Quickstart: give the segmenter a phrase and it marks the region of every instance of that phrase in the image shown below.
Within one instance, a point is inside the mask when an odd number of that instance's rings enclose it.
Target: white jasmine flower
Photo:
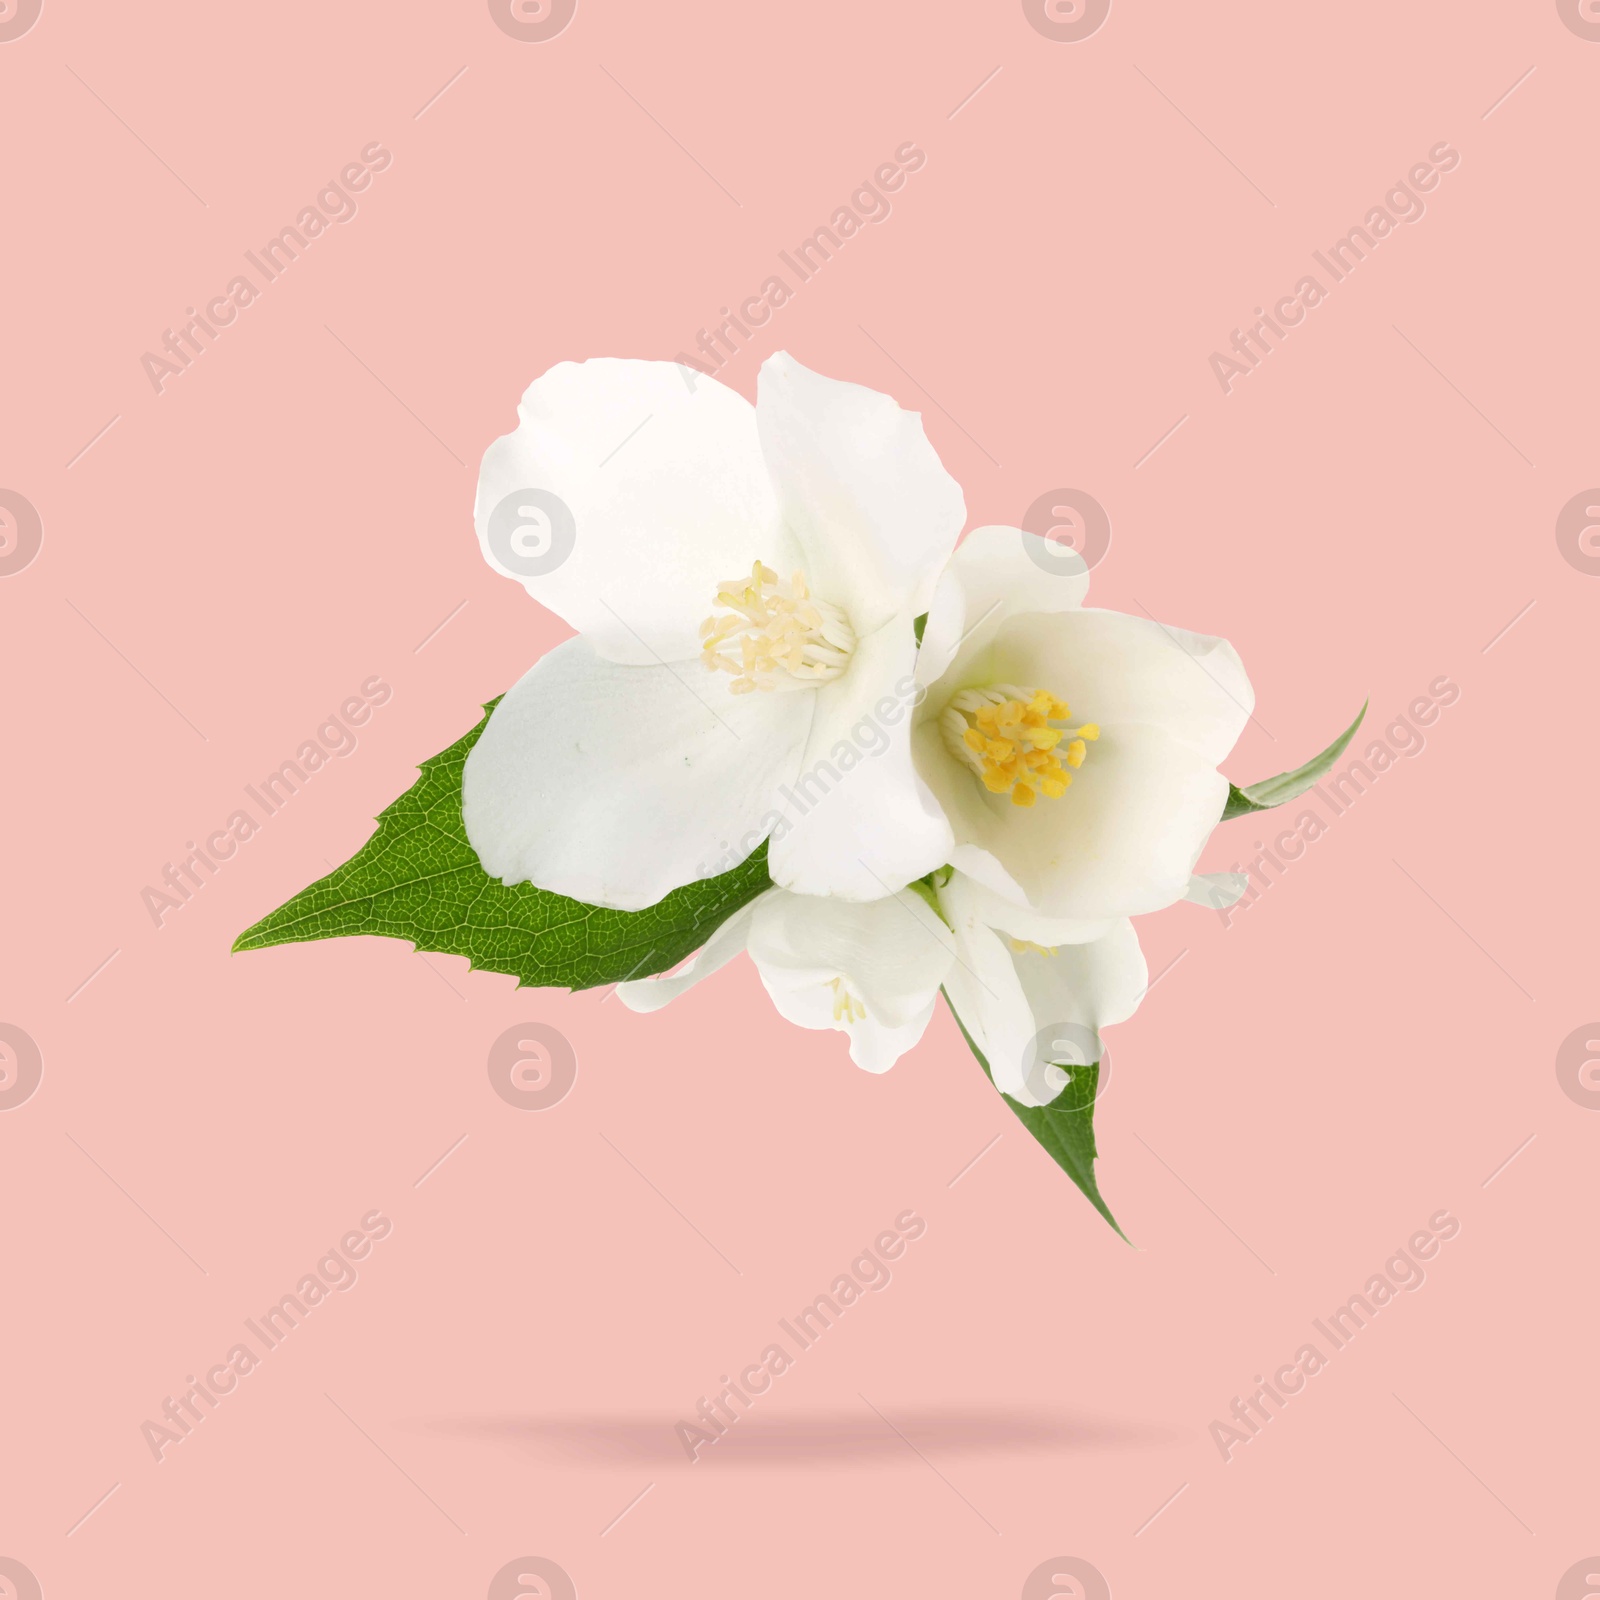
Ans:
[[[1070,1079],[1072,1065],[1090,1065],[1103,1058],[1099,1030],[1130,1018],[1148,988],[1148,972],[1132,923],[1124,918],[1090,921],[1050,917],[1008,899],[958,871],[936,892],[941,909],[955,932],[955,958],[945,980],[946,993],[958,1017],[989,1065],[996,1087],[1025,1106],[1037,1107],[1055,1100]]]
[[[948,926],[915,891],[906,890],[868,903],[770,890],[729,919],[698,954],[672,975],[621,983],[617,993],[634,1011],[655,1011],[747,950],[780,1015],[802,1027],[846,1032],[853,1061],[871,1072],[883,1072],[921,1039],[955,959],[955,938]]]
[[[1255,697],[1238,656],[1227,642],[1120,613],[1083,607],[1088,571],[1060,575],[1060,560],[1038,537],[1013,528],[976,529],[955,553],[935,597],[924,638],[917,678],[926,691],[913,741],[916,767],[941,807],[955,837],[949,863],[1002,897],[1057,918],[1104,921],[1160,909],[1186,895],[1195,861],[1228,800],[1228,782],[1218,769],[1249,717]]]
[[[518,429],[489,447],[480,476],[475,519],[485,557],[578,631],[546,655],[502,699],[466,763],[462,806],[467,834],[489,875],[618,909],[639,910],[698,877],[735,841],[742,856],[770,835],[769,867],[775,882],[800,892],[869,900],[897,889],[948,858],[950,829],[917,780],[910,757],[910,718],[889,729],[888,749],[854,768],[840,792],[802,810],[781,797],[801,775],[821,770],[858,724],[905,700],[915,668],[914,618],[925,609],[966,516],[961,491],[939,463],[917,416],[870,389],[821,377],[780,353],[760,368],[756,406],[713,380],[668,363],[605,359],[553,366],[522,397]]]

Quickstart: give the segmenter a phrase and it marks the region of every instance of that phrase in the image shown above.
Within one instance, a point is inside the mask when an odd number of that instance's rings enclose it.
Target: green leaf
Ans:
[[[1366,702],[1351,725],[1327,748],[1300,767],[1241,789],[1231,784],[1227,803],[1220,820],[1225,821],[1238,816],[1276,807],[1303,794],[1326,774],[1344,751],[1361,724],[1370,703]]]
[[[1004,1100],[1030,1133],[1079,1188],[1104,1219],[1124,1241],[1130,1243],[1100,1194],[1093,1167],[1098,1154],[1093,1129],[1093,1114],[1099,1074],[1099,1063],[1086,1066],[1072,1064],[1070,1081],[1059,1096],[1045,1108],[1027,1108],[1001,1091]],[[952,1004],[950,1009],[968,1045],[992,1084],[994,1079],[988,1063]]]
[[[663,972],[700,947],[715,928],[770,886],[765,844],[730,872],[680,888],[652,907],[630,913],[595,907],[524,884],[509,888],[486,874],[465,834],[460,796],[466,757],[486,725],[497,700],[485,707],[485,719],[458,742],[421,765],[419,781],[380,815],[376,832],[351,860],[245,931],[232,946],[235,952],[340,936],[373,935],[409,940],[418,950],[466,956],[474,968],[515,975],[521,986],[561,986],[580,989]]]
[[[925,612],[915,618],[913,624],[914,634],[917,646],[921,646],[929,614]]]

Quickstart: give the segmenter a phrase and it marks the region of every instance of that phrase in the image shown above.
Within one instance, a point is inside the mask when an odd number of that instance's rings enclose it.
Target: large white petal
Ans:
[[[757,846],[771,826],[778,788],[796,775],[814,703],[811,694],[728,695],[697,665],[629,667],[606,661],[581,637],[566,641],[545,655],[503,698],[465,763],[462,813],[468,837],[489,875],[511,884],[525,881],[588,903],[635,911],[654,904],[673,889],[730,868]]]
[[[673,972],[641,979],[623,981],[616,986],[616,993],[631,1010],[642,1013],[654,1012],[724,967],[745,950],[755,907],[761,903],[759,897],[733,915],[716,930],[704,946]],[[782,891],[767,890],[768,895]]]
[[[588,638],[598,653],[616,661],[637,664],[690,659],[698,653],[697,626],[712,610],[718,582],[746,574],[759,558],[786,575],[797,563],[796,548],[782,530],[777,501],[761,451],[754,408],[743,397],[714,380],[671,363],[604,358],[555,365],[529,387],[520,404],[518,429],[491,444],[482,463],[475,508],[476,529],[487,560]]]
[[[850,1034],[852,1060],[871,1071],[883,1071],[918,1040],[931,1017],[936,996],[954,961],[954,939],[949,929],[917,895],[907,892],[867,904],[780,892],[764,896],[757,904],[748,939],[749,952],[780,1014],[803,1028],[840,1030]],[[846,1020],[835,1015],[847,994],[864,1006],[867,1018]]]
[[[859,642],[846,674],[816,691],[816,709],[801,771],[783,802],[783,825],[773,831],[768,864],[774,881],[799,893],[868,901],[894,892],[948,860],[953,838],[949,825],[913,766],[911,751],[916,645],[909,613]]]
[[[953,661],[968,662],[982,654],[1009,618],[1025,613],[1051,614],[1080,609],[1088,588],[1088,569],[1061,572],[1061,558],[1042,537],[1019,529],[992,525],[974,529],[963,539],[941,577],[930,609],[919,661],[919,678],[930,683],[947,673]],[[962,672],[958,666],[953,684]]]
[[[1150,724],[1187,743],[1216,765],[1230,752],[1254,707],[1254,692],[1237,653],[1229,642],[1123,613],[1089,608],[1058,615],[1025,614],[1009,622],[995,638],[982,668],[997,675],[989,681],[1016,682],[1049,689],[1069,703],[1075,720],[1096,722],[1105,730],[1132,723]]]
[[[923,430],[920,414],[902,410],[892,398],[858,385],[822,377],[780,351],[759,369],[756,411],[762,447],[786,523],[804,549],[804,566],[812,593],[846,609],[858,634],[873,633],[898,613],[926,611],[938,576],[966,519],[962,489],[944,469]]]
[[[913,736],[918,766],[957,834],[950,863],[1007,898],[1023,901],[1050,917],[1093,921],[1157,911],[1185,896],[1194,864],[1225,804],[1229,785],[1204,754],[1147,723],[1105,727],[1065,796],[1023,808],[987,791],[944,747],[936,722],[925,722]]]

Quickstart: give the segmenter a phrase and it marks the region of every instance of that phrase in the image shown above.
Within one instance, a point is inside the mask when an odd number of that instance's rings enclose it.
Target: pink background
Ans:
[[[517,43],[479,2],[433,9],[46,5],[34,28],[0,47],[5,326],[0,482],[39,508],[43,550],[0,584],[6,766],[0,1017],[38,1041],[44,1081],[0,1120],[4,1385],[0,1549],[54,1595],[480,1595],[514,1557],[557,1561],[590,1596],[1018,1595],[1041,1562],[1075,1556],[1124,1596],[1548,1595],[1596,1548],[1593,1179],[1600,1115],[1561,1091],[1556,1051],[1600,1011],[1579,905],[1593,902],[1595,576],[1561,557],[1556,515],[1600,477],[1594,439],[1593,119],[1600,55],[1556,7],[1116,5],[1091,38],[1051,42],[1019,6],[583,4],[558,38]],[[1141,924],[1156,990],[1121,1030],[1100,1123],[1103,1187],[1138,1249],[1116,1240],[983,1082],[948,1017],[885,1079],[778,1019],[745,963],[651,1019],[367,939],[229,956],[236,933],[361,845],[376,813],[564,630],[481,562],[469,519],[476,463],[533,375],[569,356],[675,356],[909,139],[928,162],[724,372],[743,393],[772,348],[918,407],[977,524],[1015,521],[1052,487],[1093,494],[1114,525],[1093,600],[1232,638],[1258,686],[1258,713],[1229,766],[1246,783],[1300,762],[1370,697],[1378,732],[1443,674],[1461,691],[1425,737],[1234,923],[1183,905]],[[908,1207],[928,1231],[750,1415],[691,1466],[671,1428]],[[1427,1273],[1226,1465],[1206,1430],[1442,1207],[1462,1224]],[[374,1207],[394,1223],[359,1273],[158,1464],[139,1428]],[[1426,204],[1227,396],[1207,358],[1443,139],[1462,156]],[[394,155],[359,204],[157,397],[139,360],[373,140]],[[158,929],[140,894],[373,674],[394,689],[359,737]],[[536,1114],[498,1098],[485,1068],[491,1043],[529,1020],[558,1028],[580,1061],[572,1093]],[[1203,864],[1225,869],[1268,833],[1248,820],[1221,829]]]

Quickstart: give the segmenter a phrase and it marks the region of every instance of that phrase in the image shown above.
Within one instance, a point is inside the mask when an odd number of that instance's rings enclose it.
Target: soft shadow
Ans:
[[[877,1412],[864,1401],[858,1408],[805,1412],[762,1411],[758,1404],[697,1451],[696,1460],[750,1468],[871,1464],[924,1451],[940,1456],[1006,1456],[1093,1452],[1161,1443],[1173,1435],[1154,1427],[1071,1413],[986,1406],[897,1406],[877,1401]],[[681,1421],[716,1432],[692,1412],[680,1417],[664,1413],[578,1414],[434,1419],[421,1424],[427,1431],[502,1444],[541,1461],[571,1465],[612,1466],[619,1464],[688,1465],[690,1458],[676,1428]]]

